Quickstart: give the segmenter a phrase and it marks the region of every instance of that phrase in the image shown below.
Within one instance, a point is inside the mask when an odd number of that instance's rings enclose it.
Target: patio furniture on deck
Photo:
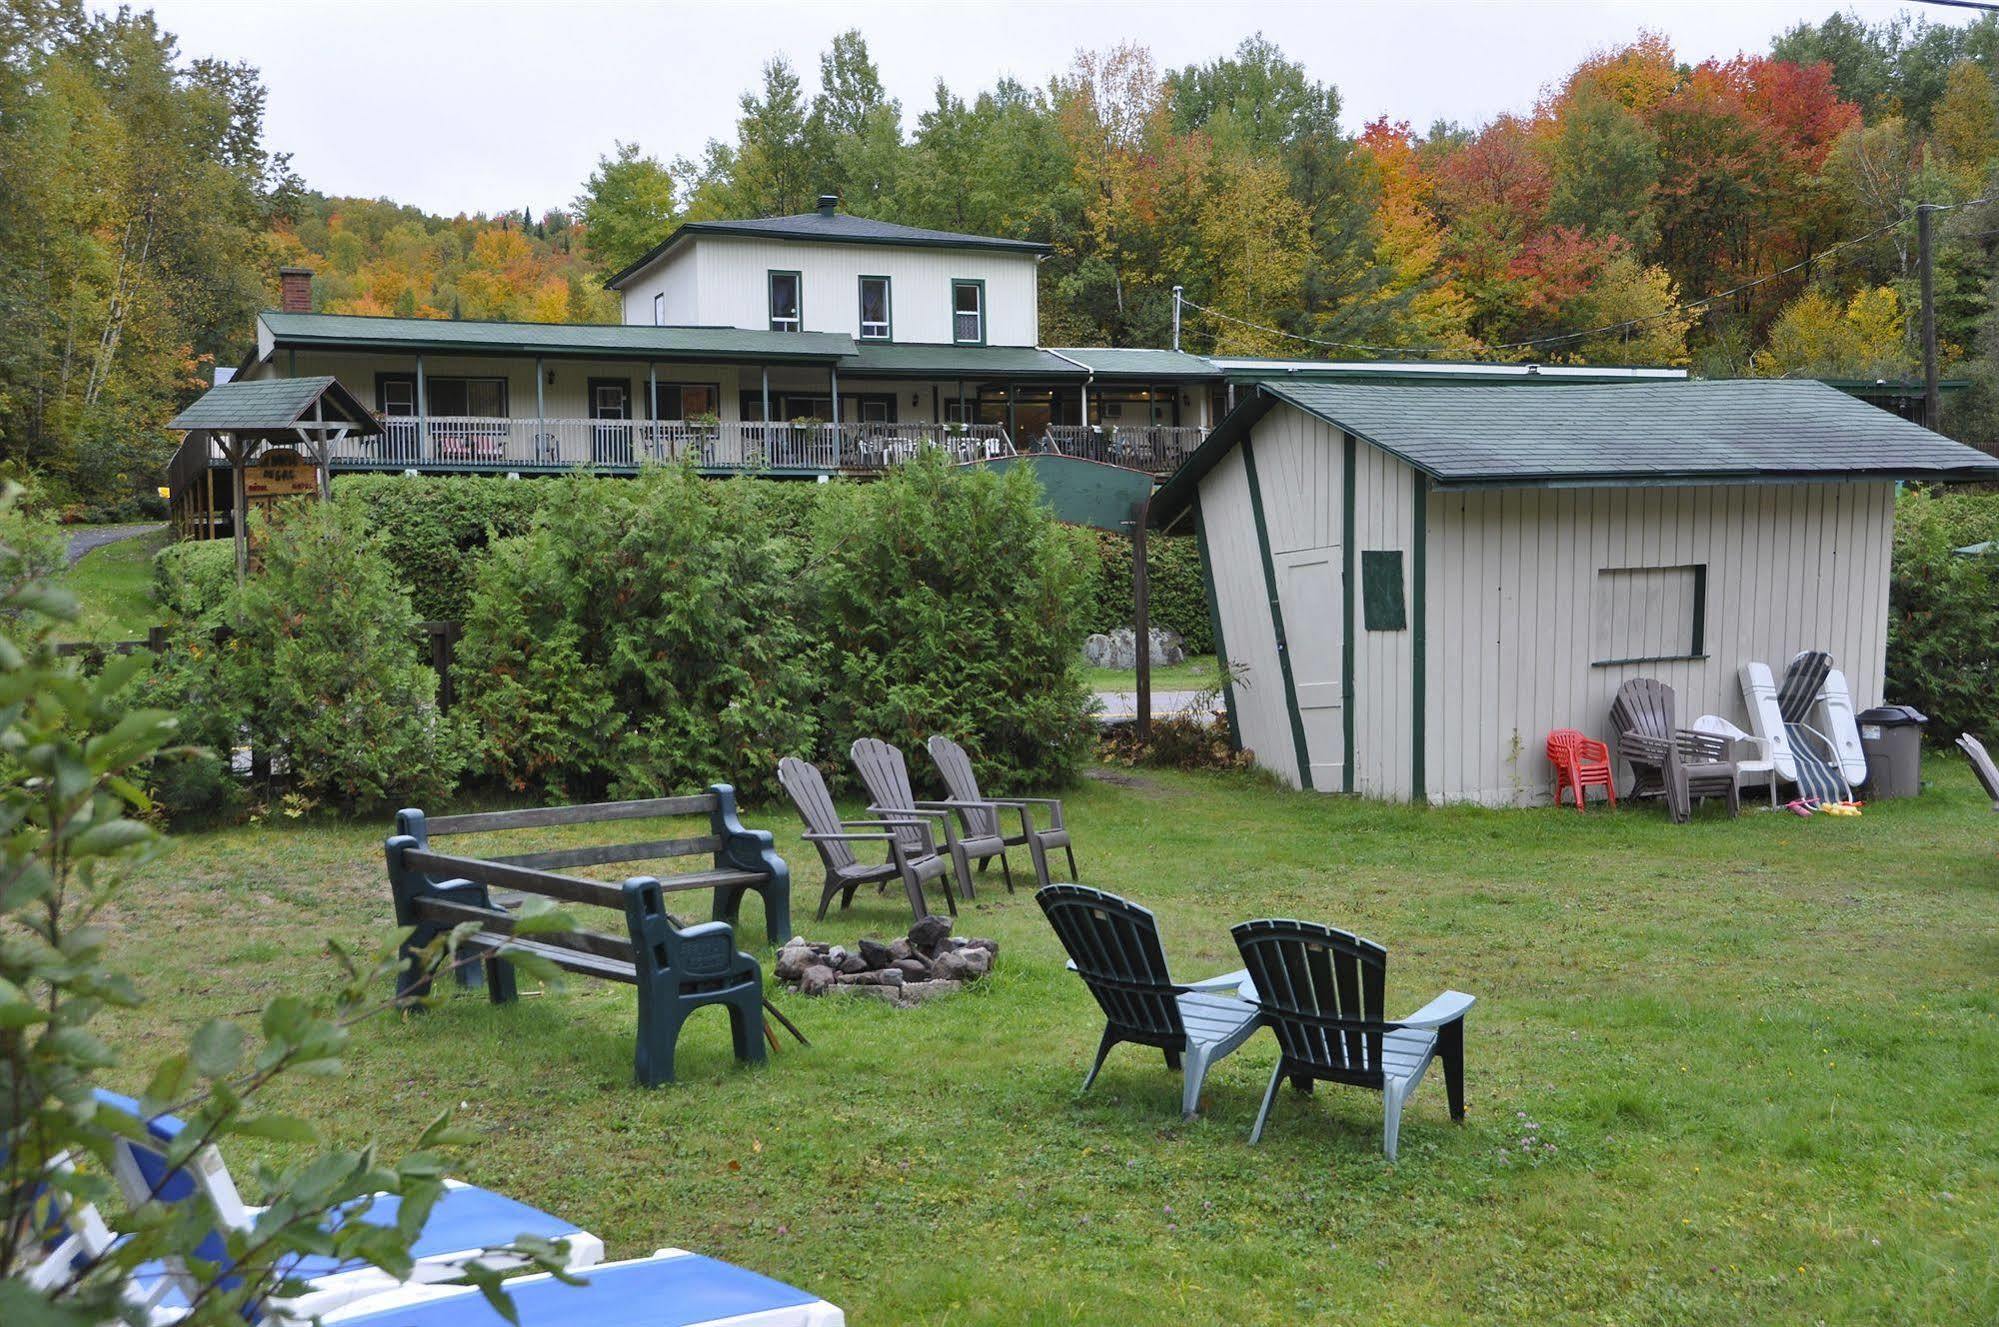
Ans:
[[[929,914],[923,890],[925,881],[939,880],[950,912],[956,914],[947,859],[937,853],[927,820],[922,818],[841,821],[817,766],[792,756],[779,761],[779,778],[807,828],[803,838],[815,847],[827,872],[816,917],[824,920],[829,902],[839,894],[843,911],[850,906],[855,892],[862,886],[900,879],[916,920]],[[889,860],[879,864],[859,863],[851,845],[858,843],[885,843]]]
[[[1258,1025],[1257,1009],[1238,998],[1247,974],[1241,970],[1191,984],[1177,984],[1170,976],[1153,913],[1139,905],[1109,893],[1074,884],[1055,884],[1040,889],[1035,896],[1070,958],[1069,966],[1083,979],[1108,1020],[1095,1059],[1081,1087],[1087,1092],[1112,1048],[1123,1041],[1162,1049],[1168,1067],[1183,1069],[1182,1113],[1189,1118],[1196,1115],[1207,1070],[1247,1041]]]
[[[1655,678],[1633,678],[1621,685],[1611,707],[1611,724],[1616,736],[1619,753],[1634,770],[1633,796],[1661,792],[1675,824],[1690,820],[1692,798],[1718,794],[1726,798],[1731,818],[1739,814],[1739,781],[1735,763],[1728,758],[1726,740],[1676,727],[1673,689]]]
[[[947,849],[954,867],[958,892],[968,899],[976,897],[970,862],[977,857],[981,871],[994,856],[1000,860],[1007,888],[1012,889],[1005,842],[997,832],[959,833],[958,814],[968,810],[991,812],[991,824],[997,825],[997,811],[993,803],[955,800],[916,800],[910,781],[906,761],[899,749],[879,739],[861,738],[852,743],[849,754],[871,797],[870,814],[902,818],[928,817],[939,822],[944,830]]]
[[[999,836],[1006,847],[1028,846],[1040,887],[1052,883],[1046,859],[1050,849],[1061,848],[1067,856],[1070,878],[1078,874],[1070,836],[1065,824],[1062,801],[1050,798],[985,797],[981,792],[968,755],[958,743],[941,735],[932,735],[925,744],[953,798],[963,804],[960,820],[968,835],[975,837]],[[1021,834],[1006,835],[997,810],[987,811],[985,806],[1014,809],[1020,817]],[[1032,813],[1035,807],[1043,807],[1051,823],[1045,828],[1036,827]]]
[[[1280,1081],[1288,1076],[1298,1091],[1308,1094],[1315,1080],[1336,1081],[1382,1092],[1384,1100],[1383,1151],[1390,1162],[1397,1158],[1401,1112],[1433,1058],[1442,1061],[1451,1118],[1464,1119],[1463,1024],[1475,997],[1449,990],[1404,1020],[1384,1020],[1385,948],[1350,933],[1308,922],[1274,919],[1242,922],[1231,929],[1256,995],[1260,1023],[1273,1029],[1281,1050],[1250,1138],[1259,1142]]]
[[[1616,794],[1607,745],[1572,729],[1557,729],[1550,733],[1546,745],[1547,756],[1555,770],[1554,802],[1559,807],[1565,787],[1574,791],[1576,809],[1580,812],[1585,809],[1585,788],[1591,786],[1603,787],[1612,808],[1616,807]]]

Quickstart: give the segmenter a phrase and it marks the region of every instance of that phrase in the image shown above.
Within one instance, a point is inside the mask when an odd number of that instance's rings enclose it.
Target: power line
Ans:
[[[1207,314],[1244,327],[1323,348],[1403,355],[1486,355],[1509,350],[1531,349],[1637,329],[1688,313],[1731,298],[1831,258],[1845,250],[1888,234],[1912,219],[1907,214],[1866,233],[1844,239],[1800,261],[1722,291],[1693,300],[1677,303],[1669,310],[1590,329],[1485,346],[1474,351],[1444,346],[1393,346],[1325,340],[1266,325],[1207,307],[1181,294],[1182,303]],[[1999,199],[1998,194],[1949,204],[1928,205],[1934,211],[1947,211],[1989,204]]]

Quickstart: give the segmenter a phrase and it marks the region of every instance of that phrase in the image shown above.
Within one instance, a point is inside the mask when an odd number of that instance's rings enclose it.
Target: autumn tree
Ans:
[[[615,142],[612,153],[601,158],[574,205],[581,221],[586,251],[596,270],[605,276],[620,271],[666,237],[676,221],[676,192],[671,174],[657,158],[643,153],[638,143]]]

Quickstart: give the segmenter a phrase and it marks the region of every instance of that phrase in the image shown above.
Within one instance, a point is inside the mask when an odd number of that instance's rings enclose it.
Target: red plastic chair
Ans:
[[[1547,756],[1555,770],[1554,800],[1559,807],[1565,787],[1574,789],[1576,807],[1580,813],[1585,807],[1585,787],[1598,785],[1604,789],[1612,808],[1617,804],[1608,747],[1605,743],[1590,739],[1575,729],[1559,729],[1549,735],[1546,746]]]

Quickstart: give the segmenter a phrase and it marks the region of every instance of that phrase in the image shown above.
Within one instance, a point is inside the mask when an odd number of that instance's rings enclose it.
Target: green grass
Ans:
[[[85,641],[106,641],[144,639],[147,629],[160,621],[160,612],[151,599],[152,558],[170,540],[170,531],[163,529],[93,549],[63,575],[60,581],[78,597],[80,614],[60,631],[63,639]],[[76,532],[74,527],[65,530],[65,534]]]
[[[1190,656],[1181,664],[1153,668],[1151,677],[1152,685],[1156,690],[1202,690],[1218,684],[1219,674],[1215,656],[1211,655]],[[1136,684],[1134,671],[1084,667],[1084,673],[1091,689],[1130,691],[1135,689]]]
[[[1999,997],[1994,990],[1998,824],[1961,764],[1931,756],[1932,792],[1846,820],[1754,813],[1670,827],[1661,813],[1416,809],[1305,795],[1225,776],[1102,773],[1069,797],[1083,880],[1136,897],[1158,913],[1177,972],[1195,978],[1237,966],[1226,927],[1247,916],[1304,916],[1347,926],[1389,946],[1390,1013],[1408,1012],[1446,986],[1477,994],[1467,1036],[1469,1120],[1452,1125],[1434,1076],[1405,1113],[1399,1164],[1380,1157],[1380,1097],[1326,1084],[1308,1099],[1284,1090],[1261,1146],[1245,1141],[1276,1047],[1263,1033],[1212,1073],[1201,1119],[1178,1119],[1179,1080],[1152,1050],[1119,1048],[1090,1094],[1076,1092],[1103,1024],[1025,889],[1009,897],[992,872],[959,927],[1002,942],[987,989],[912,1011],[776,996],[813,1040],[757,1072],[735,1068],[719,1011],[689,1024],[677,1087],[647,1092],[631,1086],[632,993],[584,981],[500,1009],[463,994],[430,1013],[362,1025],[345,1078],[284,1082],[274,1093],[348,1142],[372,1135],[403,1145],[447,1105],[485,1140],[456,1159],[459,1173],[577,1220],[625,1257],[670,1244],[712,1253],[825,1294],[859,1323],[1084,1323],[1657,1324],[1994,1322],[1999,1313]],[[153,1003],[119,1024],[125,1086],[200,1021],[320,985],[322,937],[378,942],[392,926],[376,820],[238,829],[182,839],[125,903],[116,938]],[[893,897],[862,896],[851,913],[813,924],[818,873],[788,813],[764,813],[794,864],[800,930],[832,941],[899,932],[909,920]],[[624,824],[594,838],[654,837]]]

